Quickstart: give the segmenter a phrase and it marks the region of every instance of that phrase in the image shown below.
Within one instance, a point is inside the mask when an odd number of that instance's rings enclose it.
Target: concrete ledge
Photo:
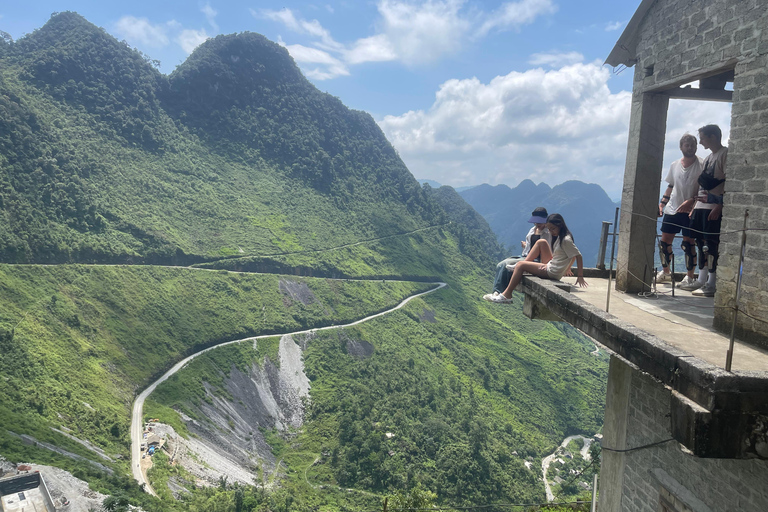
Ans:
[[[526,307],[523,312],[531,318],[549,319],[553,315],[569,323],[605,346],[617,355],[647,373],[674,391],[670,406],[673,437],[700,457],[731,458],[768,458],[755,449],[750,437],[768,435],[768,420],[768,376],[758,372],[730,372],[702,360],[582,300],[561,288],[562,283],[525,275],[518,290],[525,294]]]

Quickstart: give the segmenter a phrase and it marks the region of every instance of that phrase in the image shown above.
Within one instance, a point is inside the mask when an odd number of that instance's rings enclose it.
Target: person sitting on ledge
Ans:
[[[546,228],[546,222],[548,215],[546,208],[542,207],[538,207],[533,210],[532,215],[528,222],[534,224],[526,236],[526,240],[521,242],[523,250],[521,256],[507,258],[498,263],[492,293],[482,296],[486,300],[490,300],[491,297],[500,295],[506,288],[511,280],[513,264],[518,262],[524,260],[539,239],[545,239],[551,244],[552,238],[549,232]]]
[[[569,268],[574,258],[577,264],[577,276],[576,285],[586,288],[587,284],[583,277],[583,259],[563,218],[560,214],[555,213],[548,216],[546,225],[553,238],[552,250],[546,241],[539,239],[523,261],[514,264],[513,274],[509,284],[502,294],[490,297],[486,300],[497,303],[512,303],[512,293],[520,282],[525,272],[547,279],[560,280]],[[540,257],[540,262],[533,261]]]

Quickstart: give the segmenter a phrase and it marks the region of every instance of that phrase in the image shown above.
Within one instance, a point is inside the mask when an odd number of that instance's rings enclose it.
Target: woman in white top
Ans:
[[[552,237],[546,227],[546,223],[548,215],[546,208],[542,207],[538,207],[533,210],[532,215],[528,222],[534,224],[526,236],[526,240],[521,242],[523,250],[521,256],[507,258],[497,264],[492,294],[483,295],[483,299],[490,300],[490,297],[499,295],[506,289],[511,279],[513,273],[510,269],[512,265],[520,261],[524,260],[539,239],[544,239],[551,244]]]
[[[546,225],[553,238],[552,249],[545,240],[538,240],[527,256],[525,260],[517,263],[514,267],[513,274],[509,284],[503,293],[492,298],[491,302],[506,303],[512,302],[512,293],[521,280],[524,272],[548,279],[560,280],[569,268],[574,258],[577,264],[577,279],[576,284],[585,288],[587,284],[583,277],[583,259],[563,218],[560,214],[552,214],[548,216]],[[535,258],[540,258],[540,263],[535,262]]]

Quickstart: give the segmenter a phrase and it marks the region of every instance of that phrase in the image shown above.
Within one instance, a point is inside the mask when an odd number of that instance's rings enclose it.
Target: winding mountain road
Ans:
[[[434,282],[435,288],[408,297],[392,308],[347,324],[339,325],[333,325],[314,329],[258,336],[224,342],[214,346],[203,349],[181,360],[157,380],[151,384],[138,395],[133,404],[130,433],[131,437],[131,465],[134,478],[146,491],[154,496],[158,496],[150,485],[140,466],[141,458],[141,445],[143,438],[143,423],[142,419],[143,407],[145,400],[159,385],[181,369],[193,359],[207,352],[227,345],[279,336],[303,334],[327,330],[351,327],[385,315],[393,312],[403,307],[410,301],[415,298],[432,293],[446,286],[445,282]]]
[[[580,451],[581,456],[585,460],[590,460],[591,456],[588,451],[590,446],[594,439],[580,435],[575,435],[565,438],[553,453],[542,459],[542,475],[545,486],[546,498],[548,503],[554,501],[554,495],[551,489],[547,474],[550,464],[556,459],[561,448],[566,448],[571,441],[577,439],[582,439],[584,443]]]

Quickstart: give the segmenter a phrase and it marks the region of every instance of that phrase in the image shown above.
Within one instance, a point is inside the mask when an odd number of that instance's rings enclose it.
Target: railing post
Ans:
[[[609,312],[611,289],[614,258],[616,246],[616,237],[618,234],[618,226],[619,214],[620,208],[616,207],[615,216],[614,227],[612,235],[612,247],[611,252],[610,265],[608,277],[608,282],[606,302],[606,312]]]
[[[747,219],[750,211],[746,208],[744,216],[739,264],[737,279],[737,286],[733,319],[729,346],[726,357],[725,370],[730,372],[732,363],[735,335],[740,299],[742,277],[743,271],[743,264],[745,256]]]
[[[593,480],[592,498],[591,505],[591,512],[596,512],[597,497],[598,475],[594,473]]]
[[[605,262],[606,250],[608,241],[609,233],[609,228],[611,224],[609,221],[602,221],[601,235],[600,240],[599,249],[596,267],[601,270],[605,270],[606,267]]]

